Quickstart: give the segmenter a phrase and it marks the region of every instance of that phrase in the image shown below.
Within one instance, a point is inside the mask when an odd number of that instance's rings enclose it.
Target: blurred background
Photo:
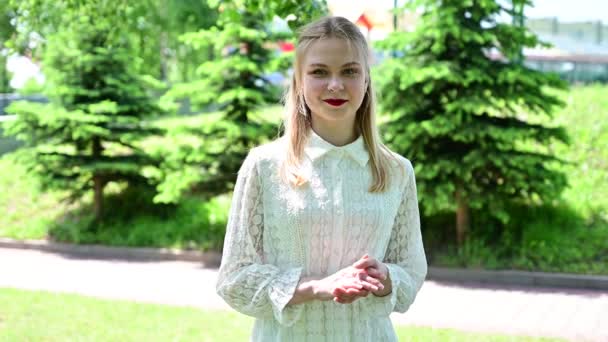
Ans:
[[[431,267],[471,270],[507,270],[601,277],[608,276],[608,41],[608,3],[597,0],[468,0],[285,1],[275,0],[137,0],[126,2],[103,0],[0,0],[0,237],[14,244],[25,241],[138,248],[161,248],[200,253],[221,253],[231,195],[238,169],[250,148],[278,137],[282,115],[281,96],[290,77],[296,29],[322,15],[342,15],[357,24],[372,46],[372,78],[378,94],[380,131],[387,146],[410,159],[416,170],[425,247]],[[185,340],[214,340],[234,327],[237,336],[247,336],[250,322],[233,313],[165,311],[161,307],[149,310],[161,321],[171,316],[168,331],[178,331],[179,320],[193,323]],[[85,299],[70,299],[0,288],[0,303],[14,303],[0,310],[0,339],[35,340],[45,331],[27,331],[21,308],[54,298],[39,308],[53,312],[57,301],[80,306]],[[422,340],[502,338],[421,330],[400,330],[400,336],[418,336]],[[57,320],[52,341],[87,335],[87,329],[65,333],[66,321]],[[182,338],[177,335],[147,336],[139,332],[129,335],[131,340]],[[206,336],[193,331],[199,322],[217,322]],[[112,312],[113,304],[91,302],[92,312]],[[124,304],[122,322],[144,309]],[[608,303],[593,312],[599,317],[608,315]],[[8,316],[19,317],[3,325],[3,309]],[[115,337],[91,334],[91,339],[111,340]],[[123,328],[138,332],[136,324]],[[0,264],[14,263],[5,257]]]

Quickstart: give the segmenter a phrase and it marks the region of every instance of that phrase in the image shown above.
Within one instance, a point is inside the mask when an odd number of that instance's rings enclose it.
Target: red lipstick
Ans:
[[[345,103],[347,102],[347,100],[339,99],[327,99],[323,101],[333,106],[340,106]]]

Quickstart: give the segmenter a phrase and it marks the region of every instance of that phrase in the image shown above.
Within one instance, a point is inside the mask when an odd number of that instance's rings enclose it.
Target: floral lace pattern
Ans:
[[[216,291],[232,307],[238,311],[256,318],[252,341],[397,341],[389,316],[392,311],[405,312],[413,302],[426,276],[427,267],[421,235],[414,173],[412,165],[407,159],[395,154],[397,162],[391,169],[391,186],[384,193],[369,193],[368,189],[372,179],[368,164],[368,155],[361,137],[350,145],[335,147],[311,132],[302,167],[308,181],[303,187],[295,188],[280,181],[278,172],[284,153],[284,144],[281,139],[254,149],[249,153],[240,170],[234,192]],[[393,289],[392,293],[384,297],[368,296],[349,304],[316,301],[287,306],[301,277],[312,276],[323,277],[351,264],[367,253],[383,261],[389,268]]]

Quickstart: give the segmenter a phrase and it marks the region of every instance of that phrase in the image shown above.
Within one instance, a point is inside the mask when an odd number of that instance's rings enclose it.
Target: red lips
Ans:
[[[323,101],[333,106],[340,106],[345,103],[347,102],[347,100],[339,99],[327,99]]]

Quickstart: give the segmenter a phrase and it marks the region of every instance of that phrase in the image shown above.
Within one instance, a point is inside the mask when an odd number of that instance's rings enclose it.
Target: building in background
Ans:
[[[608,13],[608,1],[588,0],[579,0],[577,10],[563,11],[565,5],[573,5],[568,3],[560,4],[558,0],[553,2],[543,1],[533,1],[537,4],[534,8],[527,7],[524,15],[533,14],[534,18],[526,18],[523,23],[544,42],[554,45],[550,49],[543,48],[527,49],[523,51],[525,65],[543,71],[557,72],[562,78],[573,83],[608,82],[608,24],[597,18],[593,10]],[[343,16],[356,23],[370,42],[385,38],[394,28],[394,17],[392,11],[396,2],[399,6],[406,0],[381,0],[372,2],[361,0],[328,0],[328,6],[331,14]],[[396,25],[398,30],[410,31],[414,29],[418,17],[415,12],[398,14]],[[539,17],[547,14],[554,14],[569,19],[566,23],[557,17],[545,18]],[[385,56],[374,52],[375,62],[380,62]],[[502,16],[496,20],[511,22],[513,18]],[[508,1],[499,1],[504,6],[509,6]],[[579,9],[592,3],[596,6]]]
[[[599,20],[593,21],[569,22],[562,22],[557,18],[541,18],[539,19],[527,19],[526,24],[540,39],[553,45],[552,49],[533,49],[524,51],[526,58],[525,64],[539,70],[557,72],[563,78],[573,83],[584,83],[595,82],[608,83],[608,25]]]

